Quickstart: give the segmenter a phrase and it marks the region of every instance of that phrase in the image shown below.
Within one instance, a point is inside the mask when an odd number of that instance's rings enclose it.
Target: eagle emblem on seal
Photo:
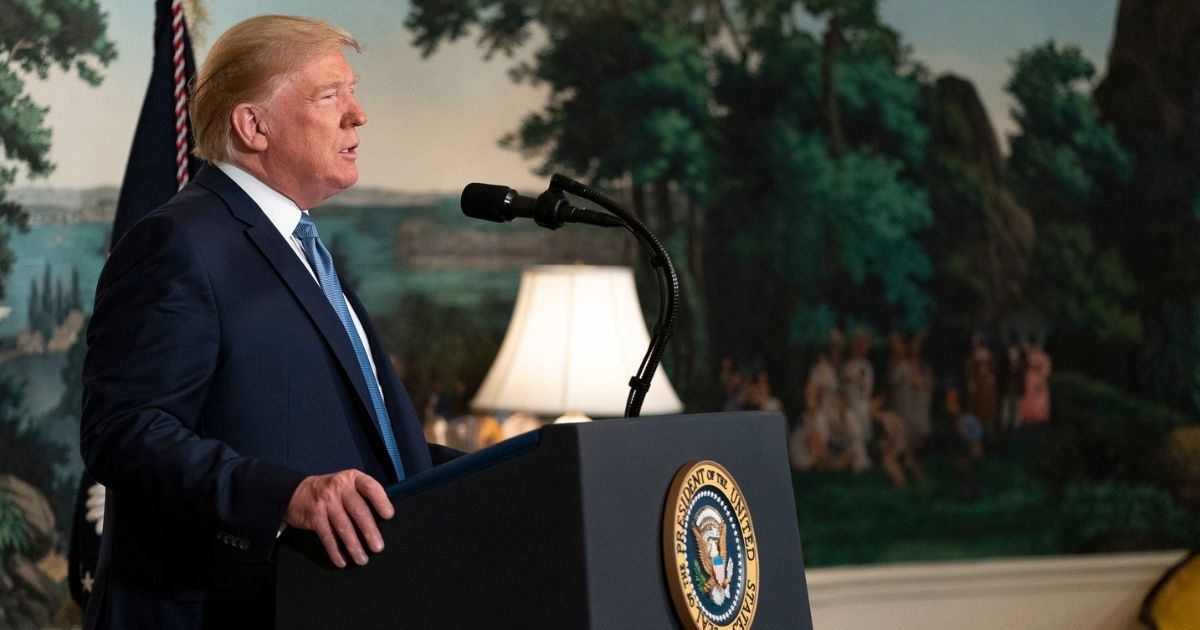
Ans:
[[[662,549],[668,587],[677,616],[684,630],[744,630],[751,627],[756,613],[762,602],[759,581],[760,553],[745,495],[728,470],[710,459],[685,464],[679,468],[672,480],[663,517]]]
[[[697,512],[693,522],[693,534],[701,565],[706,579],[701,590],[710,596],[716,605],[721,606],[730,595],[731,574],[726,546],[726,525],[719,512],[713,506],[706,506]]]

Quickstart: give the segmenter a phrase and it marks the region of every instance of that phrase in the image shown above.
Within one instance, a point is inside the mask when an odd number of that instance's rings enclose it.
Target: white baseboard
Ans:
[[[815,630],[1129,630],[1135,627],[1140,601],[1169,567],[1183,558],[1186,551],[1068,556],[813,569],[806,571]]]

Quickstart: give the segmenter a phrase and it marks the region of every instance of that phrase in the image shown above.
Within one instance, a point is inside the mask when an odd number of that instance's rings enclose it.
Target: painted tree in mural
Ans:
[[[1012,137],[1009,169],[1016,192],[1024,198],[1039,219],[1089,219],[1088,210],[1106,182],[1127,183],[1133,167],[1130,155],[1121,147],[1112,128],[1101,121],[1093,98],[1086,90],[1096,71],[1078,48],[1049,42],[1019,53],[1013,63],[1013,74],[1005,87],[1017,103],[1011,114],[1022,130]]]
[[[913,234],[929,222],[928,206],[914,176],[924,153],[927,129],[920,119],[920,86],[893,32],[877,24],[874,0],[797,2],[751,1],[731,4],[711,1],[627,2],[598,5],[569,2],[416,2],[408,24],[425,54],[476,29],[486,54],[511,53],[528,42],[532,27],[541,28],[547,41],[530,62],[516,67],[514,77],[549,87],[547,107],[527,117],[504,143],[542,159],[545,172],[561,168],[601,185],[626,187],[635,210],[664,235],[683,275],[688,316],[676,337],[675,376],[694,392],[709,386],[708,338],[727,345],[713,349],[782,365],[789,344],[814,341],[838,319],[921,327],[930,300],[919,284],[930,268]],[[797,24],[798,13],[808,10],[828,22],[824,48]],[[719,331],[737,328],[737,348]],[[883,312],[867,295],[885,294]],[[729,240],[736,231],[747,235],[740,241]]]
[[[6,198],[6,191],[23,169],[30,178],[45,176],[55,168],[48,158],[52,134],[44,119],[48,110],[34,102],[26,90],[26,79],[46,79],[53,68],[72,73],[93,86],[102,80],[98,70],[115,58],[115,48],[106,36],[106,17],[95,0],[0,0],[0,143],[5,151],[0,164],[0,298],[4,295],[6,275],[15,259],[7,244],[12,230],[25,228],[27,217],[19,205]],[[40,431],[28,429],[24,383],[0,372],[0,473],[18,473],[21,478],[5,476],[6,483],[22,486],[28,484],[33,492],[49,497],[62,488],[55,478],[55,469],[69,461],[67,449],[48,440]],[[3,568],[24,567],[24,575],[39,575],[42,579],[18,583],[15,588],[7,589],[0,604],[1,625],[44,627],[49,624],[58,601],[57,588],[30,590],[29,585],[54,582],[39,573],[29,559],[8,557]],[[61,279],[52,284],[48,263],[40,288],[35,281],[30,290],[30,326],[41,328],[45,337],[70,306],[78,304],[78,274],[73,275],[70,296],[66,295]],[[0,508],[0,554],[19,557],[23,552],[39,558],[49,550],[49,542],[33,547],[33,522],[19,510]],[[68,505],[61,495],[55,504],[61,507]],[[4,582],[10,586],[15,583],[5,573]],[[52,530],[52,522],[37,523]],[[16,602],[37,602],[17,606]]]
[[[1086,91],[1095,69],[1077,48],[1049,43],[1022,52],[1015,58],[1013,75],[1005,87],[1017,103],[1012,115],[1022,130],[1012,137],[1008,171],[1012,187],[1023,204],[1029,208],[1037,224],[1038,237],[1026,284],[1028,297],[1055,327],[1054,342],[1060,365],[1089,372],[1108,379],[1119,379],[1119,374],[1104,370],[1122,363],[1113,357],[1128,352],[1142,337],[1141,321],[1131,301],[1136,287],[1120,252],[1096,237],[1105,231],[1108,220],[1101,202],[1130,181],[1133,165],[1131,155],[1120,145],[1111,127],[1102,122],[1092,96]]]
[[[493,2],[414,2],[409,24],[424,55],[432,54],[441,41],[454,41],[472,27],[480,28],[480,42],[489,55],[499,52],[511,54],[527,42],[532,27],[545,31],[548,42],[534,54],[534,60],[513,70],[515,80],[549,87],[550,95],[544,110],[527,116],[502,143],[542,161],[542,173],[565,171],[598,186],[628,188],[634,209],[667,243],[686,287],[685,303],[672,345],[673,380],[686,391],[707,361],[704,303],[697,280],[703,273],[698,247],[704,226],[708,157],[704,141],[710,102],[706,60],[702,53],[705,37],[720,27],[711,13],[692,13],[698,3],[685,1],[590,4],[565,1],[534,3],[501,0]]]
[[[82,311],[82,296],[79,285],[77,268],[73,272],[70,294],[65,288],[62,277],[53,275],[51,264],[47,261],[43,269],[41,282],[35,277],[31,279],[28,307],[28,328],[41,334],[43,339],[50,339],[56,327],[63,323],[72,310]]]
[[[106,37],[107,18],[96,0],[58,0],[50,3],[33,0],[0,0],[0,142],[4,150],[4,160],[0,164],[0,297],[4,294],[4,279],[13,261],[13,256],[7,245],[10,230],[24,228],[26,217],[20,206],[5,197],[5,191],[15,180],[21,166],[32,177],[46,176],[55,168],[48,158],[52,133],[45,121],[46,108],[36,104],[25,90],[25,81],[31,77],[45,79],[53,67],[68,72],[73,71],[86,82],[95,86],[103,80],[99,70],[116,57],[115,47]]]
[[[904,59],[898,36],[876,21],[875,2],[806,2],[805,7],[826,23],[821,41],[798,24],[797,7],[770,2],[748,3],[749,45],[762,59],[754,64],[722,58],[718,100],[728,113],[719,123],[720,155],[728,157],[720,170],[728,175],[724,202],[746,210],[735,219],[749,224],[732,243],[732,257],[742,263],[743,275],[731,283],[754,287],[752,299],[775,294],[781,302],[761,310],[787,317],[787,322],[737,324],[738,331],[759,328],[788,330],[787,342],[822,342],[833,324],[863,323],[878,329],[894,325],[913,330],[924,326],[930,300],[921,283],[930,272],[929,261],[914,235],[930,223],[928,200],[918,178],[929,132],[922,119],[922,93],[917,70]]]

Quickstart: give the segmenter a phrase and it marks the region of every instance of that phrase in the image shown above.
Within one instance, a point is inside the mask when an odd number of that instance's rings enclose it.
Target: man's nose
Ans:
[[[356,100],[352,96],[349,108],[345,117],[345,125],[355,127],[363,125],[367,122],[367,115]]]

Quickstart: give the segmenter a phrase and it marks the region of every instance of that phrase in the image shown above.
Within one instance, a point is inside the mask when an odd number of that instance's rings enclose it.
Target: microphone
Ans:
[[[460,201],[463,213],[469,217],[501,223],[511,221],[516,217],[531,218],[540,226],[554,230],[566,223],[579,223],[604,227],[621,227],[625,224],[621,219],[605,213],[576,207],[570,204],[560,190],[552,188],[544,192],[536,198],[522,196],[515,190],[505,186],[479,183],[471,183],[464,188]]]

